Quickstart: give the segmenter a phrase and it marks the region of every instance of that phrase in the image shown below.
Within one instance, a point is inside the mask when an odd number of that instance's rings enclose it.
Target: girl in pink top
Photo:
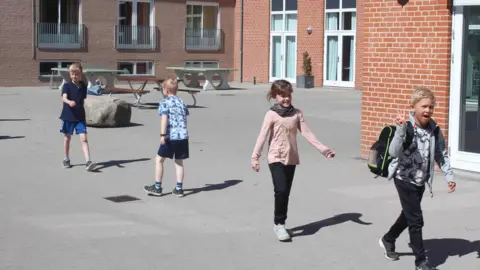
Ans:
[[[285,226],[287,215],[289,196],[296,167],[299,163],[299,157],[296,138],[298,129],[304,137],[327,158],[334,158],[335,152],[317,140],[315,136],[310,130],[304,119],[301,111],[291,106],[293,89],[291,84],[285,80],[277,80],[272,85],[269,93],[267,99],[275,99],[276,104],[266,113],[260,133],[256,142],[252,156],[252,168],[258,172],[260,168],[259,164],[259,160],[263,147],[268,135],[269,139],[268,156],[267,158],[273,181],[274,189],[274,230],[277,236],[280,241],[289,241],[291,237]]]

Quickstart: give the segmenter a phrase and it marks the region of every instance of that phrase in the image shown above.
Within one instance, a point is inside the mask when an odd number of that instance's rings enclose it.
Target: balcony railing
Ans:
[[[127,49],[134,50],[138,49],[143,50],[155,50],[157,47],[157,28],[153,26],[144,26],[122,25],[115,25],[115,45],[117,49]]]
[[[37,23],[37,47],[43,49],[77,49],[84,48],[85,32],[85,26],[82,24],[54,23]]]
[[[188,51],[217,51],[222,49],[222,29],[189,28],[185,28],[185,49]]]

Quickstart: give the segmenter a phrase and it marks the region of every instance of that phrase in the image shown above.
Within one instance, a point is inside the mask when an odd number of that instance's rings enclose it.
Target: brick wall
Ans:
[[[419,0],[411,1],[402,7],[397,1],[389,0],[369,0],[363,2],[363,17],[364,21],[363,30],[363,60],[362,98],[361,153],[362,157],[367,157],[370,145],[376,140],[381,129],[386,124],[391,124],[399,109],[403,111],[408,109],[408,101],[414,88],[418,86],[428,87],[434,90],[437,97],[437,106],[435,110],[435,119],[441,126],[445,135],[448,135],[448,116],[451,32],[451,14],[449,9],[448,0]]]
[[[248,0],[244,0],[243,56],[243,81],[252,82],[255,76],[258,83],[265,83],[269,81],[270,25],[270,0],[260,0],[256,1]],[[240,0],[237,0],[235,12],[235,50],[234,55],[236,68],[240,68],[240,58],[239,56],[240,50],[239,46],[240,42]],[[235,78],[239,80],[239,71],[235,71]]]
[[[234,37],[234,18],[235,0],[219,0],[220,10],[220,26],[224,33],[224,44],[223,49],[217,52],[185,52],[184,47],[184,30],[186,23],[186,0],[169,0],[155,1],[155,25],[160,36],[158,40],[159,47],[156,51],[146,50],[117,50],[114,46],[114,27],[117,22],[117,1],[81,0],[82,23],[86,26],[87,48],[79,50],[57,50],[35,49],[35,57],[33,57],[32,46],[32,13],[31,2],[14,0],[0,0],[0,56],[0,86],[28,86],[41,84],[38,78],[40,61],[59,60],[71,61],[80,60],[87,66],[110,68],[117,68],[117,61],[126,60],[146,60],[155,61],[156,76],[162,77],[173,72],[165,70],[165,66],[182,66],[185,60],[218,60],[221,67],[233,67]],[[37,16],[39,0],[36,0]],[[229,79],[234,79],[232,74]]]
[[[297,40],[297,75],[303,75],[303,54],[306,50],[311,57],[312,67],[312,76],[314,76],[315,81],[314,83],[316,87],[323,85],[324,42],[325,1],[298,1],[298,17]],[[307,27],[312,27],[312,32],[310,35],[306,32]]]

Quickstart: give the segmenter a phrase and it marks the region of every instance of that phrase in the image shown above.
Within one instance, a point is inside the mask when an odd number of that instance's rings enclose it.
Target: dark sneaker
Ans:
[[[399,260],[399,256],[398,253],[395,252],[395,245],[396,244],[385,241],[383,237],[379,239],[379,244],[384,250],[384,254],[385,258],[392,261],[396,261]]]
[[[91,171],[95,169],[95,164],[91,161],[89,161],[85,164],[85,168],[87,171]]]
[[[63,167],[66,168],[71,168],[71,164],[69,159],[64,159],[63,162]]]
[[[177,196],[178,197],[182,197],[184,196],[184,192],[183,189],[180,189],[174,188],[172,192],[172,194]]]
[[[148,186],[144,186],[144,190],[148,195],[157,196],[162,196],[162,188],[157,188],[156,189],[155,184]]]
[[[417,266],[416,266],[415,270],[437,270],[436,268],[429,266],[427,261],[425,261],[423,262]]]

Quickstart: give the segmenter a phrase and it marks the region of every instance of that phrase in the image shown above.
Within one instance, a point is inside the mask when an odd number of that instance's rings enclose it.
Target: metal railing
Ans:
[[[37,48],[62,49],[77,49],[84,48],[85,44],[84,42],[85,38],[85,26],[82,24],[56,23],[37,23]]]
[[[129,49],[134,50],[138,49],[145,50],[155,50],[157,42],[157,28],[154,26],[144,26],[122,25],[115,25],[115,45],[117,49]]]
[[[185,28],[185,50],[202,51],[216,51],[222,49],[222,29],[192,28]]]

